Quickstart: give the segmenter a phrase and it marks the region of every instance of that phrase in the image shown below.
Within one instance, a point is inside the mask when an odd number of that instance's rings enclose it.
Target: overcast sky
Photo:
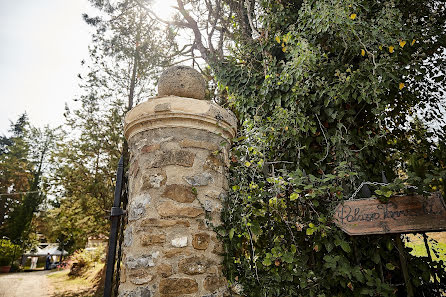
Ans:
[[[75,97],[78,86],[77,74],[80,70],[80,61],[88,57],[88,45],[90,41],[90,28],[82,21],[82,13],[87,12],[89,6],[87,0],[0,0],[0,135],[7,132],[10,120],[15,121],[19,115],[26,111],[33,125],[42,126],[49,124],[53,127],[63,123],[64,104],[71,101]]]
[[[82,13],[92,11],[87,0],[0,0],[0,135],[6,134],[9,128],[10,121],[16,121],[19,115],[26,111],[33,125],[40,127],[48,124],[52,127],[62,124],[64,120],[63,115],[65,103],[70,104],[79,92],[77,75],[81,70],[80,65],[81,59],[88,59],[88,45],[91,39],[91,28],[85,24],[82,18]],[[162,17],[166,17],[174,0],[157,0],[154,8]]]

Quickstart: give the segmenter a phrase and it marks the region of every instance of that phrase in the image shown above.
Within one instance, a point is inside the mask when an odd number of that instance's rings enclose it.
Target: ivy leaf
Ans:
[[[363,282],[364,281],[364,277],[363,274],[359,268],[355,269],[353,269],[352,274],[359,282]]]
[[[393,244],[391,240],[389,240],[386,242],[386,246],[389,251],[391,251],[393,248],[394,247]]]
[[[379,253],[373,253],[372,258],[373,262],[376,264],[378,264],[380,261],[380,257]]]
[[[232,241],[233,235],[234,237],[235,229],[233,228],[231,228],[229,232],[229,237]]]
[[[340,245],[343,250],[348,253],[352,252],[351,251],[350,245],[345,241],[341,241]]]
[[[325,245],[326,248],[328,252],[331,252],[333,250],[334,246],[332,242],[327,242]]]
[[[393,271],[396,267],[391,263],[387,263],[386,266],[387,269]]]
[[[297,249],[295,245],[293,245],[295,244],[291,245],[291,251],[294,255],[296,253]]]
[[[287,263],[292,263],[293,261],[293,253],[289,252],[287,252],[282,256],[282,260]]]
[[[293,192],[290,196],[290,201],[294,201],[298,199],[299,198],[299,194],[295,192]]]
[[[251,230],[253,234],[258,236],[262,234],[262,230],[258,221],[253,221],[251,226]]]
[[[266,266],[270,266],[272,263],[271,259],[269,258],[264,258],[264,260],[262,262],[263,265]]]

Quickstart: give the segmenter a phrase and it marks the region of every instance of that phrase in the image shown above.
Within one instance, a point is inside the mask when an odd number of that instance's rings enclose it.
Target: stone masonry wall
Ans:
[[[120,296],[133,297],[153,296],[158,297],[192,296],[215,297],[224,296],[227,284],[221,270],[221,265],[223,248],[212,228],[220,223],[220,211],[227,186],[226,172],[229,144],[217,133],[193,128],[167,127],[143,131],[132,136],[129,140],[130,151],[128,224],[125,230],[123,268],[121,275]]]

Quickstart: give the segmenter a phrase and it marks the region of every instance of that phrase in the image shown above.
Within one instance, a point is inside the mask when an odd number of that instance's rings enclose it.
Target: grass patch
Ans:
[[[70,270],[68,269],[51,273],[47,275],[47,277],[52,287],[52,292],[51,297],[94,297],[94,287],[97,281],[96,277],[100,270],[103,268],[104,264],[96,264],[89,269],[86,273],[79,277],[70,277],[68,274]]]
[[[434,261],[439,261],[441,260],[446,261],[446,233],[442,232],[443,233],[437,232],[439,233],[427,233],[428,237],[428,243],[431,255]],[[420,233],[415,235],[408,235],[405,244],[408,247],[412,248],[411,254],[418,257],[427,257],[427,251],[424,242],[423,237]]]

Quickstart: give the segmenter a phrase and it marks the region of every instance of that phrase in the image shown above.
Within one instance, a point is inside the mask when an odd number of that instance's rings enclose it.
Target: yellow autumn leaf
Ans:
[[[287,48],[288,47],[282,47],[282,51],[285,52],[286,52]]]
[[[413,41],[411,43],[412,47],[416,41],[414,38]]]
[[[350,19],[354,20],[355,19],[357,15],[353,13],[353,14],[350,15]]]
[[[400,83],[399,85],[399,89],[402,90],[404,88],[405,84],[404,83]]]
[[[250,167],[251,163],[248,161],[247,161],[243,164],[247,167]]]
[[[390,46],[389,48],[389,52],[392,53],[394,52],[394,46]]]
[[[361,49],[361,55],[364,56],[365,56],[365,50],[363,49]]]
[[[286,126],[285,129],[285,131],[288,131],[288,126]]]
[[[276,36],[275,39],[277,43],[280,43],[281,41],[279,36]]]
[[[399,43],[400,47],[403,48],[404,48],[404,47],[406,43],[406,41],[402,40],[400,40]]]
[[[382,50],[383,48],[383,46],[381,45],[379,45],[379,49]]]
[[[282,39],[284,43],[287,43],[289,38],[289,36],[287,35],[282,38]]]

